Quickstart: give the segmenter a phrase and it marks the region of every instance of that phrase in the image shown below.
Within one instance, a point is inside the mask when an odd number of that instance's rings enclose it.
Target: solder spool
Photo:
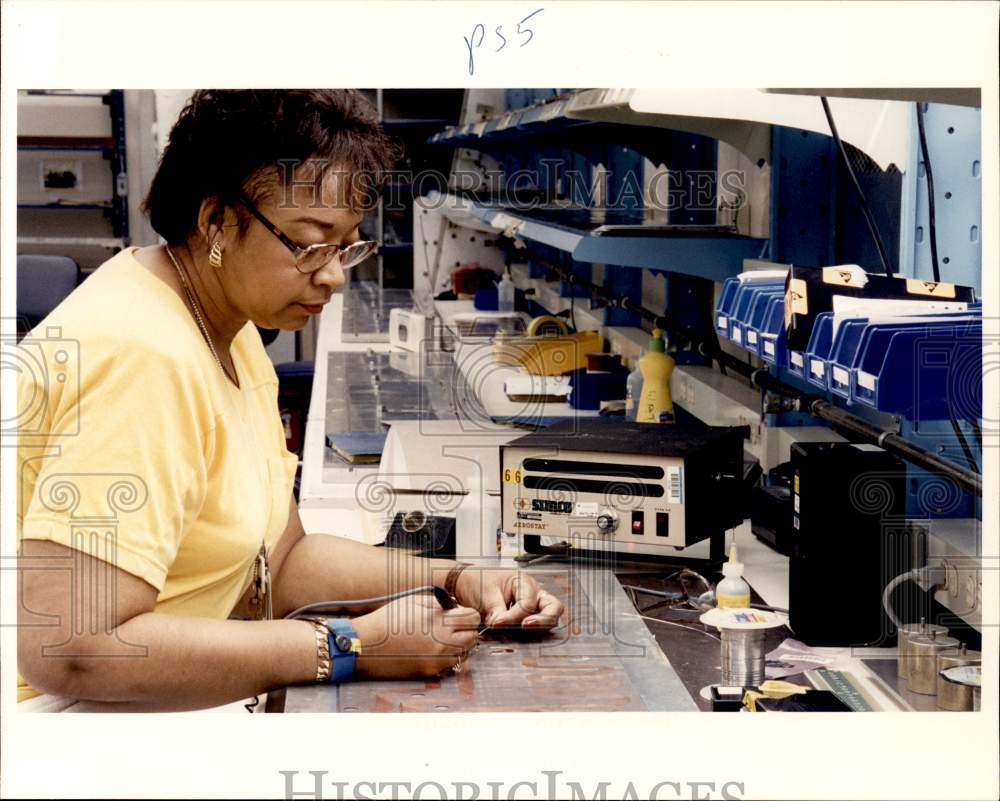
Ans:
[[[704,623],[720,630],[721,652],[722,686],[758,686],[765,679],[765,656],[764,645],[766,629],[784,625],[785,621],[774,613],[752,609],[716,608],[708,611],[699,618]]]
[[[945,651],[959,648],[960,644],[957,639],[946,636],[940,636],[934,631],[927,637],[914,637],[909,642],[909,666],[907,682],[908,689],[912,692],[924,695],[935,695],[937,691],[937,662],[938,654]]]
[[[721,661],[722,677],[721,681],[722,685],[743,687],[758,686],[764,679],[765,665],[764,642],[764,630],[741,630],[722,628],[721,633]]]
[[[949,633],[946,627],[934,624],[928,625],[923,617],[919,623],[910,623],[900,626],[898,631],[897,646],[898,657],[897,662],[897,676],[908,681],[909,659],[909,643],[912,638],[920,636],[930,636],[931,632],[936,632],[938,636],[945,636]]]
[[[971,711],[973,707],[973,687],[950,679],[949,668],[981,664],[981,653],[977,651],[968,651],[963,643],[959,650],[942,651],[937,655],[936,704],[939,709],[950,711]]]

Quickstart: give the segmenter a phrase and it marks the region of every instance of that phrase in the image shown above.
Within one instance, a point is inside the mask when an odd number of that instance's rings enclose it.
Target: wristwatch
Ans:
[[[361,642],[357,633],[352,626],[349,618],[326,618],[325,622],[328,630],[328,639],[331,662],[331,670],[328,682],[333,683],[338,683],[348,678],[353,674],[355,669],[356,657],[361,651]]]

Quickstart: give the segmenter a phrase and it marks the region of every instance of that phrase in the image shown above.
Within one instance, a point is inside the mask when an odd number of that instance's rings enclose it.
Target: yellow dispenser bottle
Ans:
[[[654,329],[648,352],[638,361],[643,380],[636,418],[636,422],[659,423],[674,423],[674,413],[669,383],[675,364],[674,360],[665,351],[663,332],[659,329]]]

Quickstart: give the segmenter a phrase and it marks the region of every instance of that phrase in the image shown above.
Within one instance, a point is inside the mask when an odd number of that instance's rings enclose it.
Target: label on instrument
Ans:
[[[575,506],[575,515],[579,517],[596,517],[598,514],[598,503],[594,502],[577,502]]]
[[[505,483],[509,483],[520,484],[522,479],[522,473],[520,469],[505,468],[503,475],[503,479]]]
[[[667,467],[668,493],[667,499],[669,504],[683,504],[683,487],[682,480],[683,476],[681,467]]]
[[[910,294],[916,294],[925,296],[955,299],[956,295],[955,285],[950,283],[927,281],[916,279],[907,279],[907,292]]]
[[[792,351],[794,352],[790,352],[790,359],[792,364],[800,368],[804,366],[804,361],[803,357],[800,353]]]

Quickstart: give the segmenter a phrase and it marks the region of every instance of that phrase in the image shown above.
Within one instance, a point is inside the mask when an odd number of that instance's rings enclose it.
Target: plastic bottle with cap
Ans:
[[[737,550],[735,544],[731,548],[728,561],[722,565],[723,580],[716,587],[716,605],[720,608],[750,608],[750,587],[742,577],[744,566],[737,558]]]
[[[640,359],[637,359],[632,370],[629,374],[626,381],[626,394],[625,407],[626,411],[625,415],[627,420],[632,421],[636,421],[639,399],[641,396],[643,384],[642,372],[639,363]]]
[[[497,286],[498,308],[499,312],[513,312],[515,307],[515,287],[508,268],[504,273]]]
[[[648,352],[638,361],[642,377],[642,388],[640,393],[636,417],[637,422],[656,423],[674,423],[674,413],[669,382],[675,366],[674,359],[667,354],[662,329],[653,329]]]

